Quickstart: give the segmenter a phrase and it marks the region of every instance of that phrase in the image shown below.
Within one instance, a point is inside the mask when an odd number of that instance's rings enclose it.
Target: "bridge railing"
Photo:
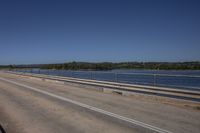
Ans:
[[[143,85],[158,86],[175,88],[188,89],[195,90],[199,90],[200,92],[200,76],[190,75],[178,75],[160,74],[156,74],[136,73],[122,73],[94,71],[82,71],[62,70],[55,70],[37,69],[20,69],[16,70],[13,71],[17,71],[27,73],[43,74],[50,75],[79,78],[96,80],[105,81],[117,82],[122,83],[136,84]]]

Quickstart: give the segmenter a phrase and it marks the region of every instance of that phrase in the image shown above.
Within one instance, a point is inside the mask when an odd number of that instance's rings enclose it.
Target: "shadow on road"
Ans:
[[[0,133],[6,133],[2,126],[0,124]]]

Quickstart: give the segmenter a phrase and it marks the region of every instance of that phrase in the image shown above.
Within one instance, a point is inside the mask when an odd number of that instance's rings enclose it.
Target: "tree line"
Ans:
[[[62,70],[60,69],[67,70],[104,70],[123,69],[144,69],[163,70],[200,70],[200,63],[199,61],[195,62],[123,62],[119,63],[105,62],[99,63],[81,62],[77,62],[73,61],[73,62],[64,63],[54,64],[43,64],[25,65],[16,65],[0,66],[0,68],[7,68],[11,69],[22,68],[31,68],[50,69],[55,69]]]

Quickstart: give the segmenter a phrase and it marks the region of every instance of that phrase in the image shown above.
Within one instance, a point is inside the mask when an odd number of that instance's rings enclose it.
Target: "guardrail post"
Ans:
[[[91,71],[91,79],[91,81],[93,77],[92,76],[93,76]]]
[[[96,72],[93,72],[93,78],[95,81],[96,77]]]
[[[153,75],[154,79],[154,86],[156,86],[156,74]]]
[[[63,70],[56,70],[56,74],[57,76],[61,76],[61,72],[59,72]]]
[[[72,77],[74,77],[74,72],[72,70]]]
[[[119,74],[115,73],[115,82],[119,81],[118,80],[118,75]]]

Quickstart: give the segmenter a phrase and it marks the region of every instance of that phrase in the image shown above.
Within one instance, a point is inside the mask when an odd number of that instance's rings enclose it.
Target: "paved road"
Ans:
[[[200,132],[200,112],[198,109],[188,108],[184,106],[176,106],[178,102],[177,100],[163,100],[166,102],[160,102],[153,100],[149,97],[137,95],[134,97],[126,97],[118,95],[102,93],[97,91],[78,87],[47,82],[6,73],[0,72],[0,124],[4,127],[7,132],[14,133],[33,133],[37,132],[48,133],[63,133],[70,132],[68,133],[99,132],[116,133],[157,132],[192,133],[192,132],[196,133]],[[193,105],[193,103],[184,102],[180,101],[181,105]],[[200,104],[194,104],[195,106]]]

